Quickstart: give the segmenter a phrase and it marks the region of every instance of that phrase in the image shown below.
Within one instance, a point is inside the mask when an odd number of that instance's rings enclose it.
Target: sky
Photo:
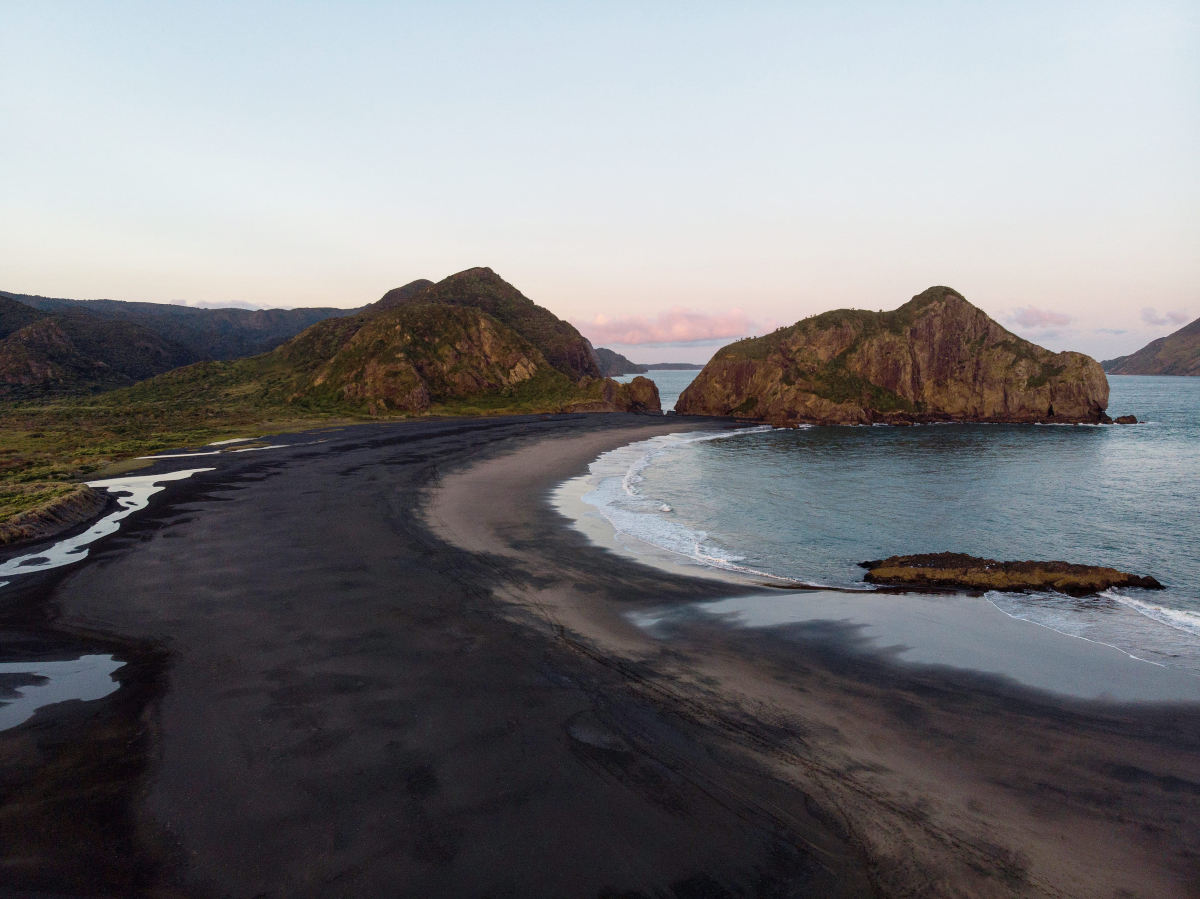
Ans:
[[[931,285],[950,285],[1013,331],[1052,349],[1076,349],[1103,359],[1130,352],[1200,315],[1200,5],[1195,2],[857,2],[637,3],[170,2],[0,0],[0,289],[40,295],[264,307],[359,306],[406,282],[485,265],[592,338],[639,361],[704,361],[719,345],[833,308],[892,309]]]

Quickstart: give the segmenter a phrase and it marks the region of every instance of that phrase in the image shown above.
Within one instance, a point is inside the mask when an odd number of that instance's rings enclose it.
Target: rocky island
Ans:
[[[597,347],[595,351],[603,375],[607,377],[614,377],[629,374],[645,374],[649,369],[646,365],[636,363],[616,351],[602,347]]]
[[[1163,589],[1163,585],[1152,577],[1135,575],[1107,567],[1077,564],[1060,561],[1000,561],[957,553],[940,553],[892,556],[886,559],[859,563],[868,570],[863,581],[879,585],[896,586],[922,590],[934,589],[1002,590],[1011,592],[1052,591],[1077,596],[1090,595],[1115,587],[1134,587],[1148,589]]]
[[[741,340],[720,349],[675,404],[678,413],[729,416],[784,425],[801,423],[850,424],[950,421],[1087,423],[1107,422],[1108,383],[1098,362],[1077,352],[1054,353],[1012,334],[950,287],[931,287],[890,313],[845,309],[822,313],[762,337]]]

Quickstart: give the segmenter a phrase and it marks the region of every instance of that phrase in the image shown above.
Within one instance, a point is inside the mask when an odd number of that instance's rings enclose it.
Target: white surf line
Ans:
[[[983,598],[994,608],[1011,619],[1040,627],[1063,636],[1081,640],[1096,645],[1104,646],[1114,650],[1134,660],[1165,669],[1176,670],[1194,676],[1189,670],[1180,668],[1173,669],[1166,664],[1137,656],[1118,646],[1102,641],[1064,631],[1047,624],[1017,615],[1009,612],[999,606],[985,593]]]
[[[1200,637],[1200,615],[1193,611],[1178,609],[1174,609],[1128,597],[1123,596],[1113,590],[1107,590],[1099,594],[1113,600],[1161,626],[1167,627],[1193,637]]]
[[[43,551],[13,558],[0,566],[0,575],[16,575],[56,568],[80,561],[88,555],[87,545],[118,530],[120,521],[134,512],[146,507],[151,496],[167,488],[159,482],[182,480],[196,473],[215,470],[211,468],[197,468],[159,474],[117,478],[88,482],[89,487],[102,488],[117,496],[120,509],[99,520],[85,532],[57,543]]]
[[[253,440],[262,439],[259,437],[240,437],[238,438],[232,438],[224,440],[209,442],[206,446],[222,446],[241,442],[245,442]]]

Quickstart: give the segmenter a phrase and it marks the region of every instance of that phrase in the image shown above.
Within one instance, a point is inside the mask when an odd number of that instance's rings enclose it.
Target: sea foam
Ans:
[[[590,488],[581,500],[598,511],[618,536],[633,539],[652,548],[682,557],[694,563],[726,571],[781,580],[786,578],[738,564],[742,557],[712,541],[706,531],[688,526],[674,517],[672,505],[644,494],[645,472],[655,462],[685,447],[698,443],[735,438],[774,430],[769,426],[758,426],[739,430],[662,435],[622,447],[604,454],[592,463],[585,479]]]

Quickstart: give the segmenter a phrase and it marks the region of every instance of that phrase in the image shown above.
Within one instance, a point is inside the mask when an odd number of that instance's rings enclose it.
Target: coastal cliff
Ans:
[[[1108,383],[1098,362],[1076,352],[1052,353],[1009,332],[951,288],[933,286],[894,311],[837,310],[814,316],[765,336],[738,341],[720,350],[675,403],[678,413],[730,416],[786,425],[800,423],[856,424],[951,421],[1090,423],[1107,421]]]
[[[1107,373],[1119,375],[1165,375],[1200,376],[1200,318],[1169,335],[1155,340],[1133,354],[1104,361],[1102,365]]]

